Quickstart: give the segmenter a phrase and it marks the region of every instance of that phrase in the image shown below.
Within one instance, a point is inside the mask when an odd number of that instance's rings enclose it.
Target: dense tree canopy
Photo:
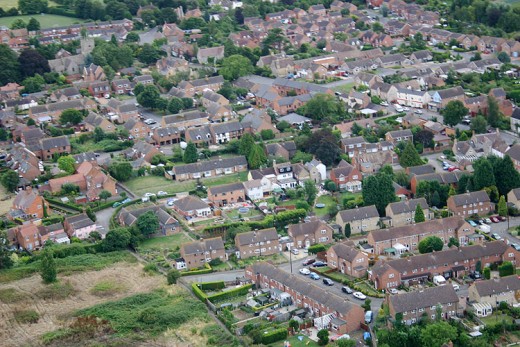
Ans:
[[[148,236],[157,232],[160,226],[158,218],[153,211],[149,211],[139,216],[136,223],[137,227],[143,235]]]
[[[197,162],[198,158],[198,153],[195,144],[191,142],[189,142],[184,152],[183,159],[184,163],[192,163]]]
[[[0,66],[2,67],[0,70],[0,85],[4,85],[10,82],[19,82],[21,79],[20,69],[20,65],[18,61],[16,53],[10,49],[8,45],[4,44],[0,44]]]
[[[341,117],[345,114],[345,110],[343,104],[337,100],[334,96],[327,94],[315,94],[305,105],[302,109],[303,111],[303,115],[312,119],[315,121],[324,121],[333,122]]]
[[[495,181],[494,172],[493,168],[490,162],[487,158],[481,158],[473,163],[474,172],[473,179],[473,190],[480,190],[486,187],[490,187],[495,185]]]
[[[250,74],[254,71],[254,67],[249,59],[243,56],[237,54],[228,57],[223,60],[219,72],[226,80],[231,81],[235,80],[240,77]]]
[[[428,236],[419,242],[418,247],[420,253],[422,254],[426,253],[430,253],[434,251],[441,251],[444,245],[443,242],[439,237],[435,236]]]
[[[409,141],[406,145],[402,152],[400,153],[399,160],[400,165],[405,168],[413,166],[423,165],[423,162],[420,156],[415,147],[411,141]]]
[[[132,165],[128,162],[124,161],[122,162],[114,162],[110,165],[109,170],[110,173],[116,180],[121,181],[126,181],[132,177]]]
[[[12,192],[16,191],[17,188],[20,180],[20,178],[17,172],[13,170],[6,170],[0,178],[2,184],[6,189],[7,191]]]
[[[81,123],[82,119],[83,121],[83,116],[82,112],[75,109],[66,109],[68,110],[64,110],[60,116],[60,123],[63,124],[71,124],[75,125]]]
[[[30,77],[36,74],[42,75],[45,73],[50,71],[50,67],[48,62],[46,58],[40,54],[37,50],[33,49],[24,49],[18,58],[18,61],[20,65],[20,69],[22,76],[26,77]]]
[[[385,216],[385,209],[388,204],[396,201],[396,197],[391,176],[384,173],[378,173],[375,175],[369,176],[363,180],[362,188],[363,186],[362,195],[365,206],[375,205],[380,215],[381,216]]]
[[[333,165],[338,162],[340,157],[341,151],[338,144],[338,140],[329,128],[324,128],[312,133],[305,142],[303,148],[307,152],[315,155],[320,161],[327,166]]]
[[[69,174],[69,175],[74,173],[75,171],[75,160],[72,156],[68,155],[69,156],[61,156],[58,160],[58,165],[59,169],[64,171]]]
[[[444,123],[451,126],[454,126],[460,123],[465,115],[468,113],[468,110],[461,101],[457,100],[449,101],[444,110],[441,112],[444,118]]]
[[[47,11],[48,5],[48,1],[46,0],[18,0],[18,10],[23,14],[39,14]]]

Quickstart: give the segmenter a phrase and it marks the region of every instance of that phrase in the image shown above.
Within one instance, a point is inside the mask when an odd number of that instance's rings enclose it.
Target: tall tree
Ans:
[[[284,51],[290,45],[289,41],[285,36],[281,28],[275,28],[269,30],[267,35],[262,42],[262,46],[266,49],[273,50],[279,52]]]
[[[379,174],[369,176],[363,180],[362,188],[363,186],[362,195],[365,206],[375,205],[380,215],[381,216],[385,216],[385,209],[388,204],[396,201],[396,197],[391,176],[383,173],[377,173]]]
[[[197,162],[198,158],[198,154],[197,149],[194,143],[190,142],[189,142],[184,152],[183,159],[184,163],[193,163]]]
[[[461,101],[457,100],[453,100],[448,102],[448,103],[442,112],[444,119],[444,123],[451,126],[454,126],[460,123],[465,115],[468,113],[468,110]]]
[[[7,170],[1,177],[1,181],[2,185],[6,188],[7,191],[12,192],[16,191],[17,188],[20,180],[20,178],[17,172],[12,170]]]
[[[500,112],[498,104],[495,98],[488,96],[488,101],[487,120],[488,124],[493,127],[497,127],[499,123],[500,119]]]
[[[314,154],[325,166],[330,166],[338,162],[340,159],[341,150],[338,144],[338,140],[329,128],[325,128],[314,132],[312,134],[303,145],[301,149],[309,153]]]
[[[18,61],[16,53],[10,49],[8,45],[4,44],[0,44],[0,66],[2,67],[0,70],[0,85],[4,85],[11,82],[21,82],[20,65]]]
[[[37,50],[33,49],[24,49],[18,58],[18,61],[20,65],[20,71],[24,77],[31,77],[37,74],[43,75],[45,73],[50,72],[50,67],[48,62],[46,58],[40,54]]]
[[[131,234],[128,228],[116,228],[111,230],[107,233],[105,238],[102,243],[102,248],[104,252],[109,252],[126,249],[130,245],[131,239]]]
[[[6,231],[0,231],[0,269],[5,269],[9,268],[13,266],[13,261],[11,258],[11,254],[9,242]]]
[[[133,172],[132,166],[129,162],[125,161],[120,161],[122,162],[113,162],[109,167],[109,171],[112,176],[117,180],[122,182],[126,181],[132,177],[132,170]]]
[[[58,167],[59,169],[64,171],[70,175],[74,173],[75,171],[75,160],[72,156],[68,155],[66,156],[61,156],[58,160]]]
[[[470,129],[476,133],[479,134],[486,132],[487,125],[487,121],[486,118],[481,115],[479,115],[473,119],[470,126]]]
[[[306,116],[316,121],[329,120],[334,117],[340,116],[344,113],[344,109],[339,101],[331,95],[327,94],[320,93],[315,95],[307,102],[303,108],[304,112],[304,116]]]
[[[148,236],[157,232],[160,226],[158,217],[157,217],[153,211],[149,211],[139,216],[136,222],[137,227],[144,236]]]
[[[406,168],[408,167],[422,165],[423,163],[422,159],[421,158],[415,147],[411,141],[409,141],[406,145],[402,152],[400,153],[399,160],[401,166]]]
[[[40,274],[42,278],[44,283],[52,283],[57,281],[57,270],[52,251],[46,248],[44,248],[42,255],[40,267]]]
[[[426,327],[421,330],[420,335],[420,341],[422,342],[421,346],[436,347],[440,347],[449,342],[450,341],[454,341],[458,338],[457,328],[451,325],[445,321],[440,321],[426,325]]]
[[[74,125],[79,124],[83,119],[83,113],[75,109],[65,109],[60,116],[60,123],[65,125],[66,124],[70,124]]]
[[[156,101],[160,98],[160,94],[159,91],[156,86],[155,86],[151,84],[145,86],[142,92],[137,95],[137,102],[142,106],[148,108],[155,108],[156,106]]]
[[[169,101],[168,106],[167,108],[169,113],[175,114],[179,113],[184,107],[184,105],[181,99],[177,97],[171,97],[173,98]]]
[[[27,30],[30,31],[36,31],[40,30],[40,25],[39,21],[32,17],[31,17],[27,25]]]
[[[351,235],[351,227],[350,223],[346,223],[345,226],[345,231],[344,229],[345,237],[349,238]]]
[[[223,60],[219,72],[226,80],[231,81],[238,79],[240,77],[250,74],[254,71],[254,68],[251,61],[247,58],[241,55],[237,54],[228,57]]]
[[[415,223],[420,223],[425,221],[425,217],[424,212],[420,204],[418,203],[416,207],[414,218]]]
[[[496,182],[495,181],[494,173],[493,168],[491,164],[487,158],[481,158],[473,163],[474,172],[473,179],[474,190],[480,190],[486,187],[494,186]]]
[[[251,151],[255,144],[255,140],[252,134],[248,133],[247,133],[242,136],[242,137],[239,142],[239,147],[238,151],[240,155],[244,155],[247,156]]]
[[[143,63],[148,65],[153,64],[154,64],[160,59],[161,55],[161,51],[160,51],[150,44],[148,43],[144,43],[140,48],[137,55],[138,60]]]
[[[99,198],[104,200],[106,203],[106,200],[112,196],[112,193],[106,190],[102,190],[99,194]]]
[[[46,0],[18,0],[18,10],[23,14],[39,14],[47,11],[48,5],[48,1]]]
[[[434,135],[431,131],[427,130],[420,130],[413,136],[415,141],[422,144],[424,148],[429,147],[433,147],[434,142],[433,144]]]
[[[313,180],[308,180],[304,182],[304,189],[306,197],[306,200],[311,206],[314,205],[315,200],[318,192],[318,190]]]
[[[428,236],[419,242],[418,247],[419,251],[421,254],[430,253],[434,251],[441,251],[444,245],[443,241],[438,237],[436,236]]]
[[[257,169],[266,164],[267,162],[267,158],[263,145],[257,144],[255,144],[252,148],[250,153],[247,155],[247,159],[249,167],[249,169]]]
[[[499,215],[504,217],[507,216],[508,212],[507,204],[504,195],[501,195],[499,199],[497,209],[497,211]]]
[[[507,195],[511,189],[520,188],[520,173],[516,170],[514,165],[510,157],[507,155],[502,159],[495,157],[490,157],[489,159],[492,163],[496,185],[501,196],[502,195]]]

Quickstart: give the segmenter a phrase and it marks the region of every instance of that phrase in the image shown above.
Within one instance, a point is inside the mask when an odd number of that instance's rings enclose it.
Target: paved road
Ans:
[[[520,225],[520,217],[510,217],[509,219],[509,223],[507,221],[498,223],[494,223],[490,224],[490,229],[491,229],[490,233],[496,233],[500,235],[506,242],[520,244],[520,240],[514,236],[510,235],[508,231],[508,224],[509,224],[509,228],[515,227]]]

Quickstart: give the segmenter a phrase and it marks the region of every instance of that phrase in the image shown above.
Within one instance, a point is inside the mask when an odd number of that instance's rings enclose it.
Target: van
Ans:
[[[458,284],[454,283],[452,285],[455,291],[459,291],[460,290],[460,286]]]
[[[486,234],[490,233],[490,226],[485,224],[481,225],[479,225],[478,228],[480,231]]]
[[[395,105],[395,110],[398,112],[402,112],[405,110],[399,105]]]
[[[433,283],[438,286],[442,286],[446,284],[446,280],[443,276],[439,275],[437,275],[433,277]]]
[[[365,323],[369,324],[370,323],[372,322],[373,318],[373,312],[371,311],[367,311],[365,314]]]

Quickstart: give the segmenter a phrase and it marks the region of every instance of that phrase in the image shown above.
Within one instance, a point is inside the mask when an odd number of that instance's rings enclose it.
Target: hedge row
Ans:
[[[205,274],[213,272],[213,270],[209,264],[207,263],[205,263],[205,269],[182,272],[181,271],[181,276],[187,276],[196,275]]]
[[[197,283],[192,283],[192,289],[196,297],[200,299],[201,301],[205,302],[205,301],[207,297],[204,292],[200,289]]]
[[[263,335],[262,340],[262,344],[267,345],[287,338],[288,332],[286,328],[280,328],[275,330],[274,330]]]
[[[203,290],[217,290],[225,288],[225,284],[224,281],[217,281],[213,282],[206,282],[200,283],[198,284],[200,289]]]
[[[77,16],[75,13],[68,10],[62,8],[52,7],[48,7],[46,11],[46,13],[51,14],[64,16],[73,18],[77,18]]]
[[[222,292],[212,295],[207,297],[209,301],[213,303],[235,297],[247,294],[252,287],[252,284],[248,284],[237,288]]]
[[[114,201],[105,202],[98,205],[96,207],[92,207],[92,211],[95,212],[97,212],[104,209],[112,207],[115,202],[122,202],[124,199],[121,198],[121,199]]]
[[[68,208],[79,212],[83,212],[83,208],[79,206],[73,204],[63,203],[62,201],[51,198],[45,198],[45,200],[51,204],[52,204],[66,208]]]
[[[252,307],[252,309],[254,312],[258,312],[275,305],[279,303],[277,302],[272,302],[274,303],[270,303],[263,306],[257,307]]]

